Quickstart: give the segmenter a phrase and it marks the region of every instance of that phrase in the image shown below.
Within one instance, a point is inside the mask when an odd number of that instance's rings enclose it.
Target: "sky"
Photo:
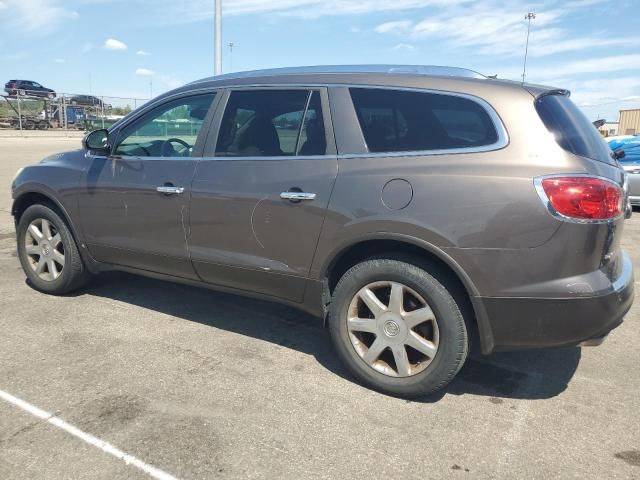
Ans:
[[[536,12],[530,32],[527,81],[570,89],[574,100],[591,119],[603,118],[616,122],[619,110],[640,107],[640,0],[621,0],[614,2],[599,0],[536,1],[460,0],[223,0],[223,72],[298,65],[384,63],[458,66],[509,79],[521,79],[527,31],[526,13]],[[59,92],[145,98],[213,74],[213,0],[0,0],[0,82],[16,78],[34,80]],[[233,56],[227,44],[234,42]]]

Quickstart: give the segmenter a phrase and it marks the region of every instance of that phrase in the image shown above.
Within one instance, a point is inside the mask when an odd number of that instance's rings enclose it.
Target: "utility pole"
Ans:
[[[229,71],[232,72],[233,70],[233,49],[235,45],[233,41],[228,44],[229,48],[230,56],[230,60]]]
[[[214,44],[214,61],[215,59],[214,68],[214,75],[220,75],[222,72],[222,4],[222,0],[215,0]]]
[[[522,79],[522,83],[526,82],[525,81],[526,73],[526,66],[528,53],[529,37],[530,33],[531,21],[536,18],[536,13],[530,12],[525,16],[525,20],[528,20],[527,33],[525,51],[523,70]]]

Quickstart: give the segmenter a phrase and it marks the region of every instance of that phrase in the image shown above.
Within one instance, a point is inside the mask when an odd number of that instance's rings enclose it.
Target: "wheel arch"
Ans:
[[[86,258],[86,250],[83,246],[83,240],[76,228],[68,212],[61,202],[57,199],[55,194],[43,185],[32,184],[21,186],[14,194],[14,198],[11,209],[11,213],[17,226],[23,213],[31,206],[37,204],[44,204],[53,208],[57,213],[61,215],[68,226],[82,256]]]
[[[355,264],[374,258],[392,258],[416,264],[435,276],[448,287],[461,303],[463,314],[473,332],[473,336],[479,344],[483,353],[490,353],[493,349],[493,337],[487,315],[481,303],[477,301],[478,291],[473,282],[459,264],[443,250],[429,243],[414,237],[400,234],[378,233],[343,246],[336,252],[322,270],[321,278],[325,279],[330,295],[344,273]]]

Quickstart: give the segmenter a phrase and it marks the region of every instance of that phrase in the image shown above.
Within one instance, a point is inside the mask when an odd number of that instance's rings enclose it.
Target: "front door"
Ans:
[[[226,94],[226,108],[214,131],[218,132],[207,145],[211,157],[206,156],[199,162],[192,187],[191,220],[191,254],[195,269],[202,279],[213,284],[242,289],[296,301],[301,301],[337,171],[334,139],[326,133],[331,131],[325,89],[298,88],[294,89],[248,89],[232,90]]]
[[[79,200],[83,233],[90,253],[99,261],[188,278],[196,277],[190,262],[188,250],[189,196],[197,159],[201,154],[204,134],[199,134],[214,100],[214,93],[182,97],[162,103],[121,128],[114,135],[116,139],[109,157],[93,157],[85,179],[86,190]]]

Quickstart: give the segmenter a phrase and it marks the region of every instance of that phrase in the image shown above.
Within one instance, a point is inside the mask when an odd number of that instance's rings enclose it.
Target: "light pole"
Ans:
[[[214,54],[215,58],[214,69],[214,75],[220,75],[222,72],[222,7],[222,0],[214,0],[215,4],[214,47]]]
[[[522,79],[523,84],[525,82],[526,72],[526,64],[527,62],[528,48],[530,31],[531,21],[536,18],[536,14],[532,12],[530,12],[525,16],[525,20],[528,20],[527,31],[526,43],[524,61]]]

